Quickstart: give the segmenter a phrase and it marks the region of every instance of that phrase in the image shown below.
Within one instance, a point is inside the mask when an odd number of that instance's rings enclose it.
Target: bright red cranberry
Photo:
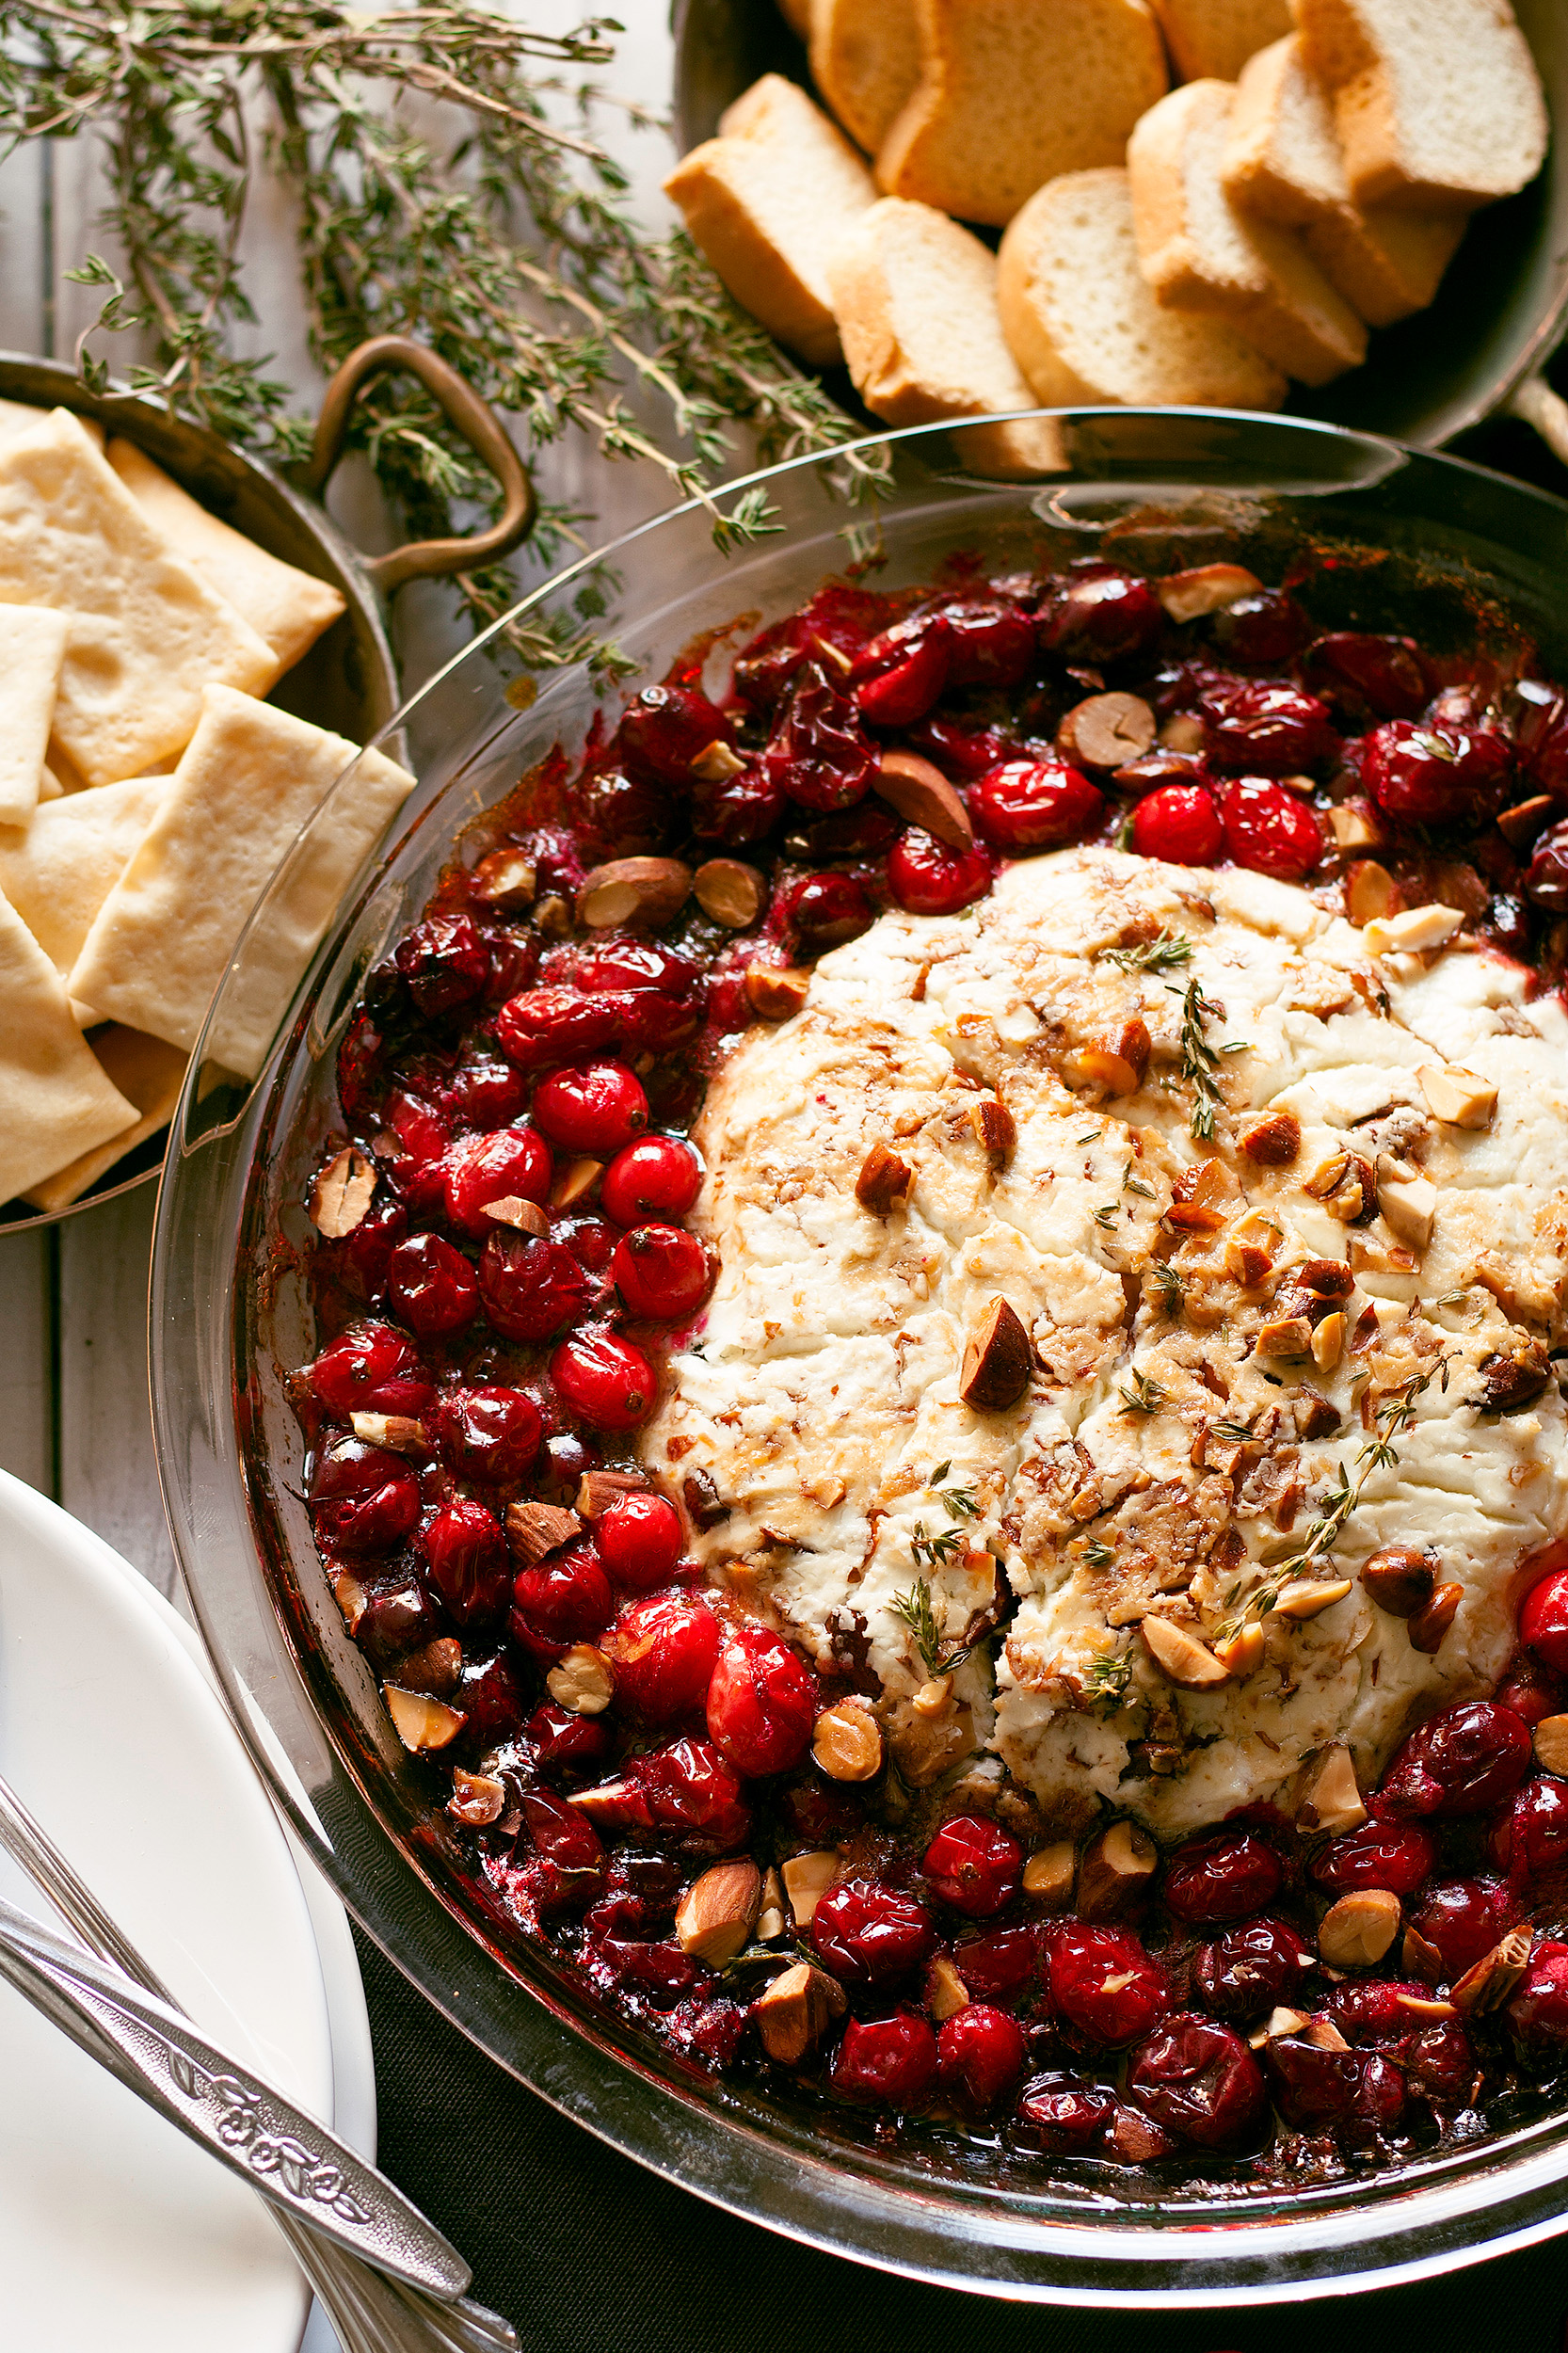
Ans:
[[[761,1625],[746,1625],[731,1633],[721,1649],[708,1690],[706,1707],[709,1734],[717,1746],[742,1772],[756,1778],[786,1771],[800,1761],[810,1742],[817,1703],[816,1681],[787,1642]]]
[[[1421,824],[1482,824],[1502,806],[1512,778],[1512,752],[1503,736],[1484,728],[1467,728],[1454,725],[1417,724],[1397,719],[1379,727],[1365,738],[1362,748],[1362,778],[1381,808],[1390,814]]]
[[[505,1539],[494,1514],[479,1502],[460,1497],[440,1510],[425,1530],[424,1545],[430,1578],[457,1625],[466,1627],[497,1616],[508,1601],[511,1573]]]
[[[505,1337],[522,1341],[541,1341],[585,1312],[591,1293],[589,1282],[576,1257],[562,1242],[502,1228],[490,1233],[478,1262],[478,1289],[488,1320]]]
[[[476,1052],[464,1058],[450,1075],[443,1093],[444,1108],[462,1125],[486,1131],[505,1128],[520,1118],[526,1107],[526,1085],[522,1077],[510,1064],[490,1053]]]
[[[332,1279],[353,1299],[369,1304],[384,1291],[391,1254],[408,1230],[408,1214],[402,1204],[386,1196],[374,1200],[366,1213],[351,1233],[336,1241],[317,1243]]]
[[[407,1336],[386,1324],[363,1324],[328,1344],[307,1369],[311,1386],[326,1410],[345,1421],[357,1410],[420,1417],[431,1402],[433,1389]]]
[[[701,1165],[692,1146],[673,1136],[645,1136],[622,1148],[610,1162],[600,1182],[600,1198],[606,1214],[623,1226],[630,1226],[648,1218],[680,1219],[694,1205],[701,1185]]]
[[[1032,1990],[1042,1961],[1040,1936],[1033,1924],[998,1929],[966,1941],[955,1949],[954,1965],[973,2001],[997,2004],[1019,2000]]]
[[[1321,858],[1324,844],[1319,822],[1310,806],[1284,787],[1262,779],[1245,778],[1224,787],[1220,797],[1226,852],[1238,865],[1285,880],[1300,880],[1309,873]]]
[[[505,1657],[495,1653],[488,1657],[466,1659],[452,1704],[461,1709],[466,1719],[465,1737],[469,1743],[481,1751],[518,1735],[526,1710],[519,1684]]]
[[[809,1929],[810,1941],[826,1968],[843,1982],[859,1985],[880,1983],[904,1976],[928,1959],[936,1945],[935,1927],[928,1910],[915,1897],[870,1880],[853,1879],[837,1883],[819,1900]]]
[[[1359,1890],[1381,1890],[1402,1897],[1414,1893],[1429,1876],[1436,1862],[1436,1842],[1417,1823],[1373,1819],[1358,1829],[1336,1838],[1320,1849],[1310,1865],[1310,1875],[1317,1886],[1339,1895]]]
[[[1138,804],[1132,819],[1131,845],[1138,854],[1179,865],[1199,866],[1212,865],[1224,844],[1224,828],[1216,801],[1210,792],[1198,785],[1170,784],[1158,788]]]
[[[1380,1789],[1390,1809],[1398,1815],[1443,1819],[1480,1812],[1510,1795],[1528,1771],[1533,1754],[1529,1726],[1509,1710],[1488,1702],[1470,1702],[1448,1709],[1419,1726],[1400,1748],[1384,1775]]]
[[[1503,2013],[1513,2033],[1526,2044],[1560,2045],[1568,2042],[1568,1945],[1547,1941],[1535,1945],[1525,1976]]]
[[[782,820],[791,804],[764,759],[753,759],[740,771],[722,777],[694,779],[690,810],[693,833],[698,840],[720,849],[741,849],[763,840]]]
[[[1537,1581],[1528,1591],[1519,1619],[1520,1640],[1545,1666],[1559,1673],[1568,1673],[1568,1567],[1561,1567]]]
[[[830,2077],[833,2089],[840,2095],[858,2102],[902,2111],[918,2106],[931,2090],[938,2069],[937,2042],[927,2021],[905,2009],[886,2019],[871,2021],[850,2020],[832,2063]]]
[[[522,1737],[532,1751],[536,1768],[541,1772],[570,1778],[593,1770],[609,1753],[613,1741],[609,1725],[603,1716],[583,1716],[549,1702],[536,1709],[522,1727]]]
[[[589,995],[650,992],[680,1000],[701,1000],[703,982],[701,968],[689,954],[669,943],[639,934],[607,932],[594,936],[578,951],[572,965],[572,977],[579,990]]]
[[[459,1250],[438,1236],[417,1233],[399,1243],[389,1260],[388,1289],[401,1316],[421,1337],[445,1335],[465,1329],[478,1311],[479,1296],[472,1268]]]
[[[987,841],[1002,851],[1034,850],[1060,846],[1080,840],[1098,824],[1104,810],[1104,798],[1080,771],[1059,760],[1020,759],[1006,761],[982,777],[972,790],[968,808],[975,824]]]
[[[939,2073],[943,2088],[967,2112],[979,2117],[997,2107],[1016,2082],[1026,2063],[1027,2044],[1022,2027],[1003,2010],[973,2001],[943,2023],[937,2038]]]
[[[1193,1925],[1236,1921],[1272,1902],[1283,1882],[1283,1867],[1273,1849],[1251,1833],[1221,1833],[1188,1843],[1169,1861],[1163,1897],[1168,1908],[1179,1918]]]
[[[417,1169],[440,1159],[451,1140],[450,1125],[441,1112],[406,1087],[393,1088],[385,1107],[385,1126],[395,1136],[404,1155]]]
[[[350,1437],[334,1437],[317,1457],[311,1477],[309,1493],[318,1544],[343,1553],[360,1554],[387,1552],[406,1541],[417,1525],[420,1513],[420,1487],[412,1469],[395,1455]]]
[[[861,727],[854,700],[829,681],[820,663],[808,662],[798,670],[762,762],[772,781],[792,803],[824,812],[846,808],[861,800],[872,786],[876,772],[876,751]]]
[[[520,1571],[513,1582],[511,1625],[514,1637],[540,1657],[556,1657],[574,1643],[592,1641],[610,1620],[614,1606],[610,1585],[591,1541],[584,1540]]]
[[[574,1807],[542,1791],[531,1791],[522,1796],[521,1808],[536,1858],[527,1872],[528,1890],[540,1910],[581,1910],[600,1893],[604,1880],[604,1850],[593,1827]]]
[[[650,1492],[630,1492],[616,1498],[594,1523],[595,1538],[606,1570],[616,1587],[634,1592],[649,1592],[667,1583],[683,1550],[683,1531],[679,1511],[665,1497]]]
[[[1445,1882],[1429,1889],[1410,1917],[1416,1932],[1437,1949],[1445,1974],[1451,1983],[1494,1947],[1508,1928],[1512,1911],[1506,1889],[1498,1881],[1469,1879]]]
[[[550,986],[523,991],[504,1004],[495,1016],[495,1033],[502,1048],[511,1062],[525,1070],[538,1069],[552,1062],[569,1062],[599,1054],[616,1044],[625,1032],[630,1010],[629,991],[612,991],[589,998],[565,987]]]
[[[445,1461],[457,1475],[491,1485],[512,1485],[520,1481],[537,1456],[542,1435],[541,1417],[532,1399],[516,1389],[500,1385],[484,1385],[453,1390],[440,1398],[434,1421]]]
[[[1157,596],[1146,581],[1126,574],[1105,572],[1070,579],[1044,609],[1040,637],[1045,650],[1069,663],[1110,664],[1148,650],[1160,634],[1164,616]]]
[[[1252,2145],[1258,2139],[1269,2109],[1268,2094],[1262,2073],[1246,2043],[1229,2028],[1194,2013],[1183,2013],[1160,2025],[1133,2053],[1128,2075],[1128,2091],[1155,2121],[1178,2138],[1209,2151],[1230,2151]]]
[[[665,1723],[702,1707],[723,1634],[717,1616],[702,1604],[679,1593],[651,1596],[622,1610],[602,1645],[614,1663],[617,1699],[647,1723]]]
[[[848,681],[859,717],[869,725],[888,728],[906,728],[923,716],[940,696],[948,680],[952,652],[952,633],[945,618],[928,614],[905,617],[868,642],[854,660]]]
[[[728,719],[704,695],[691,688],[666,685],[644,689],[631,703],[622,717],[616,736],[623,758],[631,767],[669,786],[680,788],[688,782],[693,762],[714,742],[730,743],[732,731]]]
[[[622,1238],[611,1261],[610,1276],[629,1314],[639,1319],[679,1322],[693,1313],[705,1296],[713,1274],[706,1251],[695,1236],[673,1225],[639,1225]]]
[[[1271,2040],[1265,2051],[1276,2105],[1288,2125],[1304,2132],[1333,2131],[1354,2146],[1368,2142],[1396,2126],[1405,2107],[1404,2078],[1396,2063],[1376,2051],[1320,2049],[1296,2036]]]
[[[1537,1881],[1568,1867],[1568,1783],[1554,1777],[1540,1777],[1527,1782],[1516,1794],[1491,1839],[1494,1860],[1509,1873],[1511,1886],[1516,1892],[1528,1890]]]
[[[897,904],[905,911],[927,916],[951,915],[984,896],[992,885],[991,860],[978,842],[966,851],[956,850],[920,828],[912,826],[898,839],[888,856],[887,870],[889,889]]]
[[[979,1817],[958,1817],[944,1822],[926,1849],[920,1867],[936,1897],[969,1917],[988,1917],[1004,1909],[1018,1892],[1024,1852],[1018,1840],[999,1825]]]
[[[1289,662],[1306,643],[1311,632],[1311,623],[1302,607],[1284,591],[1263,589],[1243,597],[1213,616],[1209,623],[1209,637],[1227,660],[1247,668],[1278,668]]]
[[[656,1829],[680,1834],[688,1850],[724,1852],[742,1845],[750,1833],[751,1816],[739,1775],[712,1745],[700,1739],[682,1738],[638,1760],[639,1775]]]
[[[1314,643],[1303,665],[1308,683],[1359,718],[1364,712],[1380,720],[1416,718],[1426,705],[1429,690],[1426,667],[1412,639],[1345,631],[1327,634]]]
[[[1199,707],[1207,721],[1209,755],[1217,765],[1233,773],[1275,776],[1304,772],[1334,756],[1338,744],[1327,707],[1320,698],[1289,685],[1272,681],[1212,686],[1201,694]]]
[[[864,887],[850,874],[828,872],[806,876],[784,895],[782,911],[797,934],[802,952],[815,957],[863,934],[874,919]]]
[[[1033,617],[1006,597],[975,597],[946,601],[940,611],[950,633],[951,653],[947,683],[953,687],[985,687],[1006,693],[1021,684],[1034,664],[1035,632]]]
[[[544,1080],[535,1091],[533,1117],[556,1148],[606,1160],[634,1140],[648,1125],[648,1102],[644,1089],[632,1072],[622,1064],[605,1061],[560,1070]]]
[[[1095,2142],[1117,2111],[1115,2094],[1107,2088],[1058,2071],[1032,2077],[1017,2105],[1016,2116],[1030,2130],[1032,2139],[1037,2135],[1047,2152],[1080,2153]]]
[[[1275,1918],[1262,1918],[1239,1925],[1198,1952],[1194,1969],[1195,1981],[1204,2003],[1219,2016],[1232,2022],[1245,2021],[1293,2000],[1304,1977],[1316,1963],[1312,1949],[1293,1929]]]
[[[614,1333],[589,1329],[574,1335],[557,1349],[551,1360],[551,1376],[567,1408],[596,1429],[616,1432],[630,1431],[646,1419],[655,1401],[656,1381],[652,1367],[641,1350]]]
[[[1049,1978],[1052,2000],[1059,2012],[1094,2041],[1116,2046],[1141,2040],[1171,2011],[1171,1993],[1162,1968],[1149,1957],[1141,1941],[1128,1931],[1071,1921],[1051,1941]]]
[[[482,1238],[494,1230],[495,1222],[486,1214],[488,1204],[514,1197],[540,1205],[547,1199],[552,1174],[552,1157],[541,1137],[532,1128],[520,1127],[460,1139],[445,1155],[443,1185],[446,1212],[454,1225],[472,1237]]]
[[[426,1019],[433,1018],[483,994],[489,983],[491,968],[489,947],[470,918],[459,914],[429,916],[414,926],[394,951],[393,964],[406,982],[414,1005]]]

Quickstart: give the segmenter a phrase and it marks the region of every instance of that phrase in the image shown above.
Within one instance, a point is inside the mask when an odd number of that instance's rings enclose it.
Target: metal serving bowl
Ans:
[[[421,782],[286,1012],[261,1077],[247,1090],[195,1057],[160,1197],[151,1304],[153,1417],[166,1501],[184,1574],[238,1721],[293,1821],[361,1923],[417,1985],[495,2059],[587,2128],[702,2198],[847,2256],[972,2290],[1073,2303],[1284,2299],[1376,2286],[1469,2262],[1568,2227],[1568,2114],[1553,2114],[1409,2166],[1301,2191],[1087,2189],[1066,2178],[1001,2185],[936,2143],[888,2155],[853,2121],[698,2076],[600,2010],[576,1981],[508,1929],[463,1877],[428,1769],[404,1753],[327,1585],[301,1497],[304,1449],[282,1378],[313,1353],[305,1273],[304,1190],[333,1124],[332,1063],[368,965],[422,907],[461,825],[503,796],[557,743],[575,754],[615,689],[583,665],[508,681],[517,662],[495,632],[443,671],[399,716]],[[1309,595],[1331,624],[1411,629],[1436,648],[1532,641],[1547,667],[1568,664],[1568,617],[1561,606],[1568,506],[1472,468],[1326,426],[1204,412],[1111,410],[1066,415],[1067,469],[1045,481],[999,484],[965,471],[962,430],[922,429],[886,440],[892,491],[873,509],[847,507],[840,465],[806,459],[761,476],[780,533],[721,556],[701,506],[678,508],[540,590],[518,613],[568,615],[586,587],[607,600],[603,624],[643,679],[656,679],[698,632],[780,616],[874,540],[881,585],[924,581],[952,551],[978,548],[998,571],[1102,547],[1161,568],[1239,552],[1266,577],[1322,558]],[[248,941],[268,932],[264,899],[228,985],[245,987]]]

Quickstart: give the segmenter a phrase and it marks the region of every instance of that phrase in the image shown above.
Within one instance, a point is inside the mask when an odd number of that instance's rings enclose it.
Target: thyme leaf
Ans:
[[[1161,1385],[1135,1369],[1130,1374],[1128,1385],[1122,1386],[1118,1392],[1122,1400],[1124,1411],[1151,1415],[1157,1411],[1165,1395]]]
[[[951,1642],[939,1635],[935,1619],[930,1582],[925,1577],[918,1577],[909,1593],[894,1595],[888,1607],[913,1631],[917,1648],[932,1678],[952,1672],[968,1659],[974,1645]],[[945,1540],[956,1544],[957,1537]]]
[[[1191,939],[1183,933],[1161,930],[1153,940],[1120,949],[1102,951],[1102,960],[1114,964],[1125,971],[1156,973],[1182,967],[1190,962],[1192,951]]]

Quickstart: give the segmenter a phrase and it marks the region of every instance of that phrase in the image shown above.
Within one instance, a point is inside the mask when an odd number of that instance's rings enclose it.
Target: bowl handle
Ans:
[[[1505,404],[1505,411],[1533,427],[1562,464],[1568,465],[1568,403],[1548,384],[1544,374],[1536,374],[1520,383]]]
[[[529,473],[493,410],[456,370],[427,347],[408,337],[389,334],[365,341],[346,357],[329,380],[320,408],[306,486],[319,497],[341,456],[350,414],[361,386],[375,376],[402,370],[416,376],[433,395],[453,426],[497,479],[504,493],[504,512],[492,526],[472,536],[413,542],[363,562],[374,586],[387,596],[410,580],[466,572],[500,559],[526,537],[536,520],[536,503]]]

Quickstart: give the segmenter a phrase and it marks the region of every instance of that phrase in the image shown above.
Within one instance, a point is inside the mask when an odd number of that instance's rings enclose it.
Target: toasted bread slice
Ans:
[[[966,220],[1003,226],[1038,186],[1059,173],[1121,163],[1133,123],[1167,88],[1168,75],[1158,27],[1144,0],[918,0],[921,59],[920,79],[876,155],[876,182],[887,193],[929,204]]]
[[[1364,211],[1350,204],[1339,214],[1317,222],[1304,233],[1307,249],[1324,275],[1369,327],[1386,326],[1429,307],[1464,235],[1469,216],[1408,212],[1394,206],[1372,206]]]
[[[1178,76],[1183,80],[1207,78],[1235,81],[1247,58],[1290,30],[1290,0],[1151,0]]]
[[[810,0],[778,0],[779,10],[792,32],[804,42],[809,38]]]
[[[874,154],[920,78],[920,49],[915,0],[812,0],[809,58],[816,87],[846,131],[867,153]]]
[[[833,251],[828,271],[847,362],[857,392],[873,413],[894,424],[913,424],[1033,407],[1033,396],[1005,341],[997,306],[997,259],[979,239],[935,208],[889,198],[862,214]],[[1060,432],[1049,421],[995,426],[963,437],[962,456],[974,470],[1006,475],[1049,471],[1061,464]]]
[[[1286,396],[1287,378],[1223,321],[1160,309],[1140,273],[1128,172],[1112,167],[1059,177],[1036,192],[1007,228],[999,255],[998,302],[1008,343],[1038,399],[1047,404],[1195,405],[1259,409],[1276,408]]]
[[[1536,63],[1506,0],[1298,0],[1298,20],[1307,66],[1333,93],[1352,199],[1363,207],[1387,203],[1413,209],[1466,211],[1524,187],[1541,168],[1550,132]]]
[[[1128,158],[1141,269],[1161,306],[1224,319],[1287,375],[1320,385],[1365,359],[1366,327],[1328,281],[1291,232],[1240,215],[1227,198],[1220,179],[1234,86],[1201,79],[1174,91],[1142,119],[1129,143]]]
[[[720,136],[690,152],[664,182],[665,191],[680,209],[691,234],[735,298],[774,335],[813,366],[831,365],[842,357],[825,268],[826,254],[844,229],[876,199],[866,166],[840,132],[795,84],[769,74],[735,102],[721,120]]]

